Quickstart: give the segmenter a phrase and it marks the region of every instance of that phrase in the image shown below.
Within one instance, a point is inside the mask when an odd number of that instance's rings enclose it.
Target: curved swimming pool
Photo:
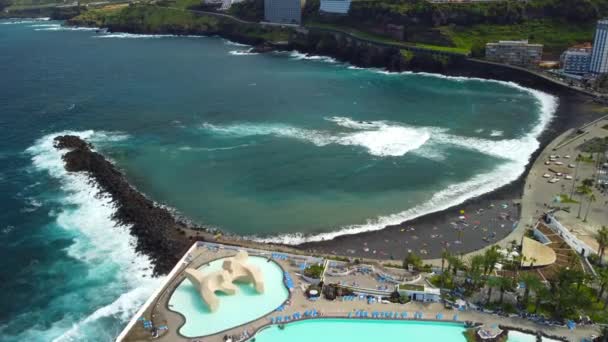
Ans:
[[[250,284],[236,284],[239,290],[235,295],[225,295],[221,293],[216,293],[220,298],[219,308],[212,313],[204,303],[193,285],[186,279],[180,283],[169,299],[169,308],[185,317],[186,323],[179,329],[179,333],[187,337],[197,337],[211,335],[254,320],[271,312],[283,303],[290,295],[283,282],[283,269],[274,261],[268,262],[266,258],[250,256],[247,262],[259,267],[263,275],[265,284],[265,290],[263,294],[258,294]],[[225,257],[211,262],[198,268],[205,274],[210,273],[221,269]]]
[[[369,320],[324,318],[299,321],[287,324],[281,330],[276,324],[259,332],[255,337],[255,342],[308,342],[312,341],[319,342],[325,341],[330,342],[340,341],[357,342],[366,342],[378,340],[423,341],[462,342],[466,340],[463,334],[465,329],[461,323],[384,320]]]

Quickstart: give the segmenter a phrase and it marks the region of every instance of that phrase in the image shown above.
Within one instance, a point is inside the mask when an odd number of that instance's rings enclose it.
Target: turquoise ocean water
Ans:
[[[551,119],[557,99],[540,92],[505,83],[415,74],[392,74],[349,67],[326,58],[308,57],[296,53],[250,54],[247,48],[213,37],[196,38],[96,33],[90,30],[61,28],[60,23],[45,21],[0,21],[0,186],[2,210],[0,214],[0,336],[7,341],[104,341],[112,339],[160,281],[151,278],[148,258],[134,254],[127,228],[112,223],[113,204],[85,177],[64,172],[60,154],[52,148],[52,136],[69,131],[88,139],[125,172],[130,181],[147,195],[202,224],[259,239],[293,243],[327,238],[348,232],[367,231],[447,207],[510,182],[522,173],[530,155],[538,146],[537,137]]]

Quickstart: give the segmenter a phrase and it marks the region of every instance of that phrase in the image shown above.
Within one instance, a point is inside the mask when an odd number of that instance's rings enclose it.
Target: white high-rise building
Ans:
[[[589,68],[589,72],[595,74],[603,74],[608,73],[608,19],[598,20],[597,24],[594,41],[591,55],[591,59]]]

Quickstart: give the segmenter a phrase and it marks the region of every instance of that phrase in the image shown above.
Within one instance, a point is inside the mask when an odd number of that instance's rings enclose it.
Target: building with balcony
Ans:
[[[560,61],[562,66],[563,72],[568,74],[583,75],[588,73],[591,61],[592,47],[590,43],[585,43],[587,44],[577,45],[572,47],[565,51],[561,56]]]
[[[299,25],[301,21],[302,4],[301,0],[264,0],[264,20],[267,22],[281,24],[288,24]]]
[[[542,58],[543,44],[529,44],[527,40],[520,40],[518,41],[501,41],[494,43],[486,43],[486,58],[492,61],[515,65],[528,66],[538,65]]]
[[[351,0],[321,0],[320,5],[320,13],[341,14],[348,14],[351,4]]]

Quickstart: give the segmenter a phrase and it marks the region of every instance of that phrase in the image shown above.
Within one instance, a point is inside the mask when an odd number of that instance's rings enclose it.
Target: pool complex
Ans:
[[[179,333],[187,337],[195,337],[211,335],[255,320],[271,312],[281,305],[289,297],[289,293],[283,282],[283,269],[273,261],[268,262],[266,258],[250,256],[247,262],[259,267],[264,277],[265,289],[264,293],[260,294],[249,284],[236,284],[239,290],[235,295],[226,295],[216,292],[220,299],[219,309],[212,313],[204,303],[193,285],[186,279],[180,283],[169,299],[169,308],[185,317],[186,323],[179,329]],[[221,269],[225,257],[211,262],[198,268],[205,274]]]
[[[382,341],[410,341],[414,342],[421,341],[462,342],[466,340],[463,334],[465,330],[464,325],[459,323],[437,322],[374,320],[344,319],[324,318],[293,322],[286,325],[281,330],[277,325],[261,330],[255,337],[255,342],[308,342],[312,341],[319,342],[325,341],[330,342],[340,341],[357,342]]]

